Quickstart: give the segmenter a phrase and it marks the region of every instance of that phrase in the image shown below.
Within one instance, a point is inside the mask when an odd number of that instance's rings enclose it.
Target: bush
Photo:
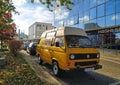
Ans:
[[[21,48],[22,43],[23,42],[19,41],[11,40],[13,41],[9,41],[10,54],[14,56],[16,56],[18,52]]]

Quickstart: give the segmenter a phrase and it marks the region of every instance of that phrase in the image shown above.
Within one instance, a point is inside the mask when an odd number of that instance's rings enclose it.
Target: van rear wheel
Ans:
[[[57,62],[55,60],[53,63],[53,72],[55,76],[59,76],[60,75],[62,70],[60,69]]]
[[[41,56],[39,54],[38,56],[38,63],[41,64],[43,63],[43,60],[41,60]]]

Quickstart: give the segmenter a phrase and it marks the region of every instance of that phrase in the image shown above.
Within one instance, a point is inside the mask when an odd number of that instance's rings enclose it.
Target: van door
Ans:
[[[67,57],[66,53],[65,52],[64,38],[65,37],[57,37],[59,38],[55,38],[54,45],[54,47],[53,45],[51,49],[52,51],[51,53],[52,59],[54,59],[52,58],[56,59],[59,64],[60,68],[65,66],[66,65]]]
[[[55,32],[51,32],[47,33],[45,41],[45,47],[44,45],[43,55],[46,62],[50,64],[51,62],[51,54],[52,50],[51,52],[52,44],[52,39],[54,38]]]

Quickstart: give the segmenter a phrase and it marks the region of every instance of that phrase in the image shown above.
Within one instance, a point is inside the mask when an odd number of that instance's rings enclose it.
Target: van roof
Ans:
[[[70,35],[76,35],[87,36],[86,32],[82,29],[74,27],[70,27],[64,26],[66,27],[59,27],[57,30],[56,36]]]
[[[86,32],[82,29],[74,27],[63,26],[65,27],[61,27],[54,29],[48,30],[42,33],[41,38],[44,38],[46,34],[47,33],[52,32],[56,32],[57,30],[56,36],[60,36],[69,35],[76,35],[87,36]]]

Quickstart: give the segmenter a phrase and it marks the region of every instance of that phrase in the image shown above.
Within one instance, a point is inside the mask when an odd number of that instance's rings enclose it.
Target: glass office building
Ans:
[[[69,11],[67,10],[63,7],[55,8],[57,9],[53,12],[55,13],[54,19],[54,24],[56,27],[65,26],[72,26],[81,28],[85,30],[89,36],[89,37],[96,46],[111,46],[111,47],[116,45],[120,45],[120,0],[71,0],[74,2],[74,6],[72,6],[72,10]]]

